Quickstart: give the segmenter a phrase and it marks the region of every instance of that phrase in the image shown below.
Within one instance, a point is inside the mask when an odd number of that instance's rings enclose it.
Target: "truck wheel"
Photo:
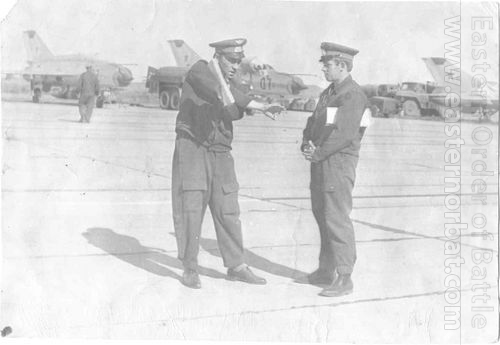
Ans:
[[[41,94],[41,90],[39,89],[35,89],[34,92],[32,100],[33,100],[33,103],[38,103],[40,102]]]
[[[169,94],[167,90],[163,90],[160,92],[159,99],[160,107],[163,109],[169,109],[169,104],[170,98]]]
[[[179,90],[177,89],[171,89],[169,94],[170,98],[170,109],[177,110],[179,109],[180,103],[180,97]]]
[[[104,100],[105,99],[101,96],[98,96],[96,100],[96,108],[103,108]]]
[[[421,112],[419,107],[417,103],[413,100],[406,100],[403,104],[403,111],[405,116],[421,116]]]

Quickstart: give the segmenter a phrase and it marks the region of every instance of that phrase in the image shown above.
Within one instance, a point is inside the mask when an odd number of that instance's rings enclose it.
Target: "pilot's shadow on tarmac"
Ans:
[[[181,276],[169,268],[173,268],[183,270],[183,266],[177,258],[167,255],[162,249],[144,246],[135,238],[130,236],[119,234],[108,228],[90,228],[81,235],[92,245],[128,263],[152,273],[158,275],[172,278],[181,281]],[[199,274],[218,279],[224,279],[225,275],[215,270],[199,267]]]
[[[298,270],[273,262],[266,258],[258,255],[251,251],[245,248],[245,261],[249,266],[274,275],[283,277],[287,278],[296,279],[302,276],[306,275],[306,273],[302,271]],[[200,244],[201,248],[212,255],[219,257],[222,257],[218,248],[218,244],[216,240],[205,238],[200,238]],[[172,232],[171,235],[176,236]]]
[[[250,267],[254,267],[262,271],[267,272],[273,275],[280,276],[287,278],[296,279],[302,276],[306,275],[306,273],[302,271],[298,270],[273,262],[269,260],[264,257],[258,255],[251,251],[247,249],[245,251],[245,258],[246,262]],[[217,244],[217,241],[210,239],[205,238],[201,238],[200,241],[201,247],[206,251],[213,255],[221,257]]]

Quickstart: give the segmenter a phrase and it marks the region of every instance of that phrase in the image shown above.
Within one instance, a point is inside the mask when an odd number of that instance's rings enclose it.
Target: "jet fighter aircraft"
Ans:
[[[478,111],[484,114],[490,114],[499,111],[499,96],[498,81],[487,81],[483,75],[472,76],[459,67],[460,65],[456,66],[450,61],[441,57],[425,57],[423,60],[438,86],[429,96],[430,100],[438,105],[445,106],[445,97],[450,92],[456,92],[460,97],[460,101],[462,112],[473,113]],[[447,93],[445,86],[451,87]]]
[[[59,98],[77,98],[77,83],[80,75],[84,72],[87,65],[92,65],[98,76],[101,88],[101,94],[97,99],[96,103],[97,107],[102,107],[105,98],[109,97],[111,92],[116,89],[125,87],[129,85],[133,79],[133,75],[129,69],[123,65],[107,61],[100,60],[84,55],[54,55],[47,47],[34,30],[24,31],[23,36],[28,58],[28,66],[23,72],[23,77],[27,80],[31,82],[31,87],[33,94],[33,102],[39,102],[43,92],[49,93],[53,96]]]

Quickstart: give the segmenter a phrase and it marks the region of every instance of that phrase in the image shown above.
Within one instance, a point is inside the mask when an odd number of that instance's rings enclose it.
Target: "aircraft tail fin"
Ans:
[[[460,85],[461,81],[470,80],[472,77],[460,68],[460,64],[455,64],[451,61],[445,58],[441,57],[425,57],[427,58],[422,58],[425,63],[435,82],[440,85],[443,85],[448,82],[455,84]]]
[[[28,61],[31,62],[38,60],[50,58],[54,56],[50,51],[42,40],[37,34],[35,30],[29,30],[24,32],[24,41],[27,52]]]
[[[190,67],[202,58],[190,47],[182,40],[168,40],[170,45],[175,59],[178,67]]]

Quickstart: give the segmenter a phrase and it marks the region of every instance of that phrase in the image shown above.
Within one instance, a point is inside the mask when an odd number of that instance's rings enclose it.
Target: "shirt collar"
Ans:
[[[349,75],[337,84],[334,82],[331,83],[330,86],[335,92],[336,94],[340,92],[342,89],[343,88],[350,83],[351,83],[352,79],[352,77],[353,76]]]

